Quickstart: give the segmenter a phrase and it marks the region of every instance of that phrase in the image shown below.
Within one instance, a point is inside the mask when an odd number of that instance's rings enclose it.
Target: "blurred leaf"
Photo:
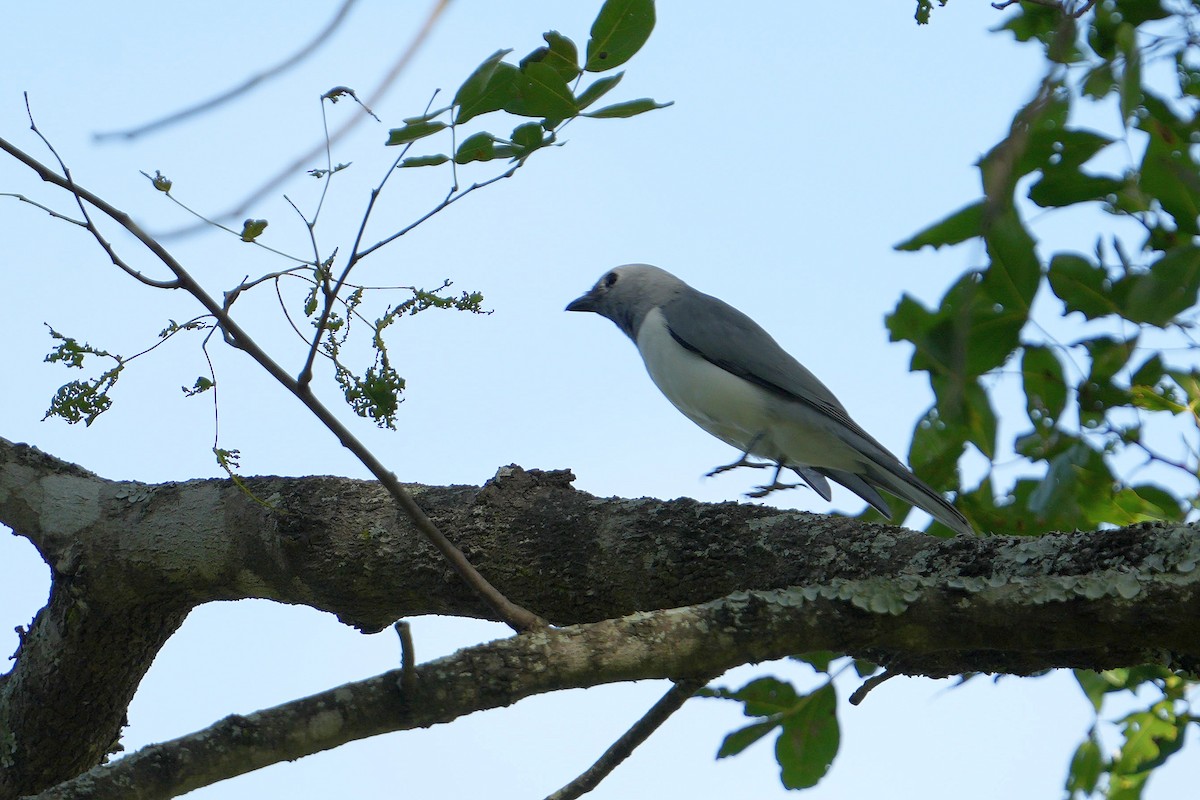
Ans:
[[[561,74],[550,64],[543,62],[531,62],[525,64],[514,79],[513,88],[514,95],[503,105],[503,109],[511,113],[523,116],[552,118],[558,120],[574,117],[578,112],[574,96]]]
[[[446,123],[439,121],[421,121],[407,124],[403,127],[390,130],[386,145],[393,146],[408,143],[434,134],[449,127]]]
[[[744,712],[746,716],[766,716],[787,711],[795,706],[799,698],[794,689],[789,683],[770,677],[764,677],[753,681],[730,695],[733,699],[743,702],[745,706]]]
[[[527,63],[539,61],[551,66],[567,83],[574,80],[581,72],[578,62],[578,51],[573,41],[556,31],[549,31],[542,35],[547,44],[546,47],[539,48],[522,60],[520,65],[523,70]]]
[[[1165,327],[1183,312],[1195,306],[1200,288],[1200,248],[1192,243],[1168,252],[1151,265],[1148,271],[1123,278],[1114,289],[1122,296],[1123,317],[1131,321]]]
[[[576,104],[579,109],[585,109],[607,93],[621,81],[625,73],[623,71],[612,75],[598,78],[589,85],[576,99]]]
[[[585,70],[591,72],[599,72],[614,68],[626,62],[641,49],[651,34],[655,23],[655,10],[653,0],[606,0],[591,28],[587,51]]]
[[[911,238],[895,245],[895,249],[901,251],[916,251],[927,245],[936,248],[946,245],[953,245],[982,235],[984,202],[980,200],[957,211],[940,221],[915,234]]]
[[[993,30],[1000,31],[1009,30],[1018,41],[1025,42],[1036,39],[1047,43],[1053,34],[1060,18],[1057,9],[1029,3],[1022,3],[1017,6],[1017,13],[1006,20]]]
[[[1048,271],[1049,286],[1064,303],[1068,312],[1080,312],[1088,319],[1094,319],[1115,313],[1119,310],[1112,296],[1112,285],[1107,270],[1093,263],[1083,256],[1070,253],[1057,253],[1051,259]]]
[[[793,658],[808,664],[819,672],[827,672],[832,661],[841,656],[839,654],[829,650],[823,650],[821,651],[815,651],[794,656]]]
[[[961,424],[951,425],[941,419],[939,410],[935,405],[925,415],[918,424],[913,434],[908,461],[914,473],[934,488],[958,488],[957,465],[964,448],[968,433],[966,426]]]
[[[398,166],[404,168],[430,166],[440,165],[449,161],[449,157],[444,154],[438,154],[426,156],[404,158]]]
[[[497,51],[490,56],[465,80],[456,93],[453,103],[458,109],[455,119],[456,123],[463,123],[480,114],[498,110],[503,107],[511,92],[512,80],[518,70],[512,65],[502,64],[502,60],[512,49],[503,49]],[[498,79],[496,73],[501,72],[501,66],[507,67]]]
[[[1183,517],[1183,510],[1178,501],[1168,492],[1158,487],[1147,484],[1134,487],[1126,487],[1117,492],[1113,501],[1116,509],[1124,515],[1124,521],[1118,521],[1114,515],[1114,524],[1132,525],[1141,522],[1154,521],[1180,521]]]
[[[995,458],[998,421],[987,393],[978,383],[973,381],[967,385],[965,409],[967,416],[966,420],[969,433],[968,439],[990,460]]]
[[[487,161],[499,158],[513,157],[517,151],[512,147],[503,143],[491,134],[486,132],[480,132],[469,137],[460,145],[454,156],[454,161],[458,164],[464,164],[476,161]]]
[[[1027,345],[1024,350],[1022,361],[1022,378],[1027,401],[1027,412],[1031,420],[1036,426],[1042,413],[1051,420],[1057,420],[1065,408],[1067,395],[1066,381],[1061,362],[1050,348],[1038,345]]]
[[[1129,120],[1142,101],[1141,60],[1140,51],[1137,42],[1137,35],[1135,26],[1124,20],[1118,26],[1116,32],[1116,45],[1124,57],[1124,62],[1121,72],[1119,87],[1120,106],[1123,120]]]
[[[649,98],[643,98],[635,100],[628,101],[604,107],[595,111],[582,113],[582,116],[593,118],[626,118],[638,115],[649,111],[668,107],[673,105],[673,101],[663,103],[659,103]]]
[[[1095,791],[1103,770],[1104,760],[1099,743],[1094,734],[1090,734],[1079,746],[1072,758],[1068,773],[1066,785],[1069,798],[1078,794],[1089,795]]]
[[[1023,324],[1041,279],[1041,265],[1035,251],[1035,242],[1014,210],[1010,208],[1000,213],[986,224],[984,237],[992,263],[985,272],[981,287],[987,295],[1004,309],[1019,313]]]
[[[1150,136],[1140,168],[1140,187],[1158,200],[1164,211],[1171,215],[1178,230],[1183,233],[1194,235],[1200,234],[1196,218],[1200,212],[1200,168],[1190,150],[1190,135],[1188,123],[1178,118],[1169,105],[1158,98],[1148,94],[1142,100],[1151,113],[1147,119],[1139,121],[1138,127]]]
[[[741,753],[746,748],[780,726],[780,721],[766,721],[764,722],[754,723],[729,734],[724,739],[717,753],[717,758],[723,758]]]
[[[776,744],[776,757],[781,769],[781,779],[784,786],[790,789],[807,788],[816,785],[829,769],[840,745],[840,732],[836,714],[836,693],[831,682],[803,699],[795,712],[784,719],[781,733]]]
[[[269,221],[261,219],[247,219],[244,222],[240,236],[243,242],[252,242],[266,230]]]
[[[530,152],[543,146],[549,142],[545,136],[545,131],[541,124],[536,122],[522,124],[513,130],[510,138],[512,142],[522,149],[524,153]]]

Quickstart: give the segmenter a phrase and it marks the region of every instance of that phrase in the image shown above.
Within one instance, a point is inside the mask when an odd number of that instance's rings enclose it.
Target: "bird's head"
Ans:
[[[666,271],[653,266],[641,264],[631,264],[614,268],[605,273],[587,293],[574,300],[566,306],[566,311],[588,311],[597,313],[611,320],[632,339],[636,341],[638,329],[645,317],[653,308],[663,305],[687,287],[685,283]]]

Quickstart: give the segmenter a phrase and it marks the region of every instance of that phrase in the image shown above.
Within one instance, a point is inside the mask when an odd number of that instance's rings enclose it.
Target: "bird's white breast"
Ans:
[[[769,422],[761,388],[715,365],[679,344],[671,335],[662,311],[655,307],[646,317],[638,331],[636,343],[651,378],[664,395],[686,416],[706,431],[729,444],[744,451],[756,437],[766,432]]]
[[[821,466],[854,471],[860,469],[860,456],[838,433],[839,425],[807,405],[778,395],[721,368],[680,344],[673,338],[661,309],[655,307],[646,317],[638,331],[636,342],[652,380],[669,400],[686,416],[706,431],[738,449],[771,461],[797,466]]]

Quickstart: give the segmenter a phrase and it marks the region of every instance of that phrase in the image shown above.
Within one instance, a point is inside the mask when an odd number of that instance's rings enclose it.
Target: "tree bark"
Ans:
[[[941,676],[976,670],[1027,674],[1055,667],[1108,668],[1152,661],[1195,670],[1200,663],[1200,541],[1193,527],[1142,525],[1111,531],[1043,536],[940,539],[889,526],[751,505],[597,498],[570,488],[570,472],[537,472],[506,466],[485,487],[411,487],[422,507],[502,593],[560,626],[606,621],[605,639],[590,625],[577,635],[593,649],[595,662],[571,673],[571,686],[647,677],[684,677],[798,652],[828,649],[874,660],[893,672]],[[376,631],[401,617],[430,613],[486,617],[487,611],[373,482],[324,477],[245,479],[245,490],[224,479],[150,485],[106,480],[30,448],[0,439],[0,521],[34,543],[53,569],[51,599],[25,635],[12,670],[0,682],[0,799],[38,792],[96,765],[116,741],[128,702],[155,653],[195,605],[213,600],[265,598],[327,610],[364,631]],[[502,684],[531,640],[526,636],[473,649],[469,657]],[[450,717],[561,687],[550,679],[465,701]],[[387,703],[368,735],[404,726]],[[654,610],[682,606],[691,627]],[[581,640],[547,632],[550,642]]]

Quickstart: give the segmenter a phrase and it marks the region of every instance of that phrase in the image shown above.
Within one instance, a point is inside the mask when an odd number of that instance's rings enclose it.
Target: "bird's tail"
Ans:
[[[959,534],[970,535],[978,535],[970,523],[960,511],[940,494],[919,479],[900,462],[890,463],[893,459],[888,459],[883,463],[875,462],[868,465],[867,471],[858,477],[893,494],[912,505],[924,510],[937,520]],[[869,503],[871,498],[864,497]]]

